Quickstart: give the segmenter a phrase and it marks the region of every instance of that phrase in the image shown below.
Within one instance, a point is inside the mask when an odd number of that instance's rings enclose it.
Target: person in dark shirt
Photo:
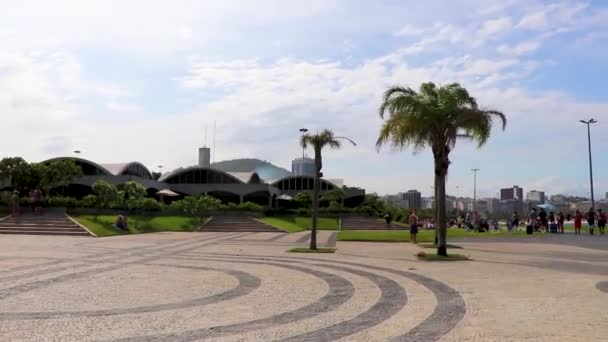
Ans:
[[[557,218],[558,230],[560,233],[564,233],[564,226],[565,218],[563,212],[559,211],[557,215]]]
[[[387,213],[384,217],[388,228],[390,231],[391,227],[392,217],[390,213]]]
[[[603,209],[598,209],[598,226],[600,234],[600,235],[604,235],[605,229],[606,224],[608,219],[606,213],[601,210]]]
[[[545,232],[548,232],[548,225],[547,214],[543,207],[540,211],[539,213],[539,217],[541,226],[541,229],[544,229]]]
[[[594,235],[594,230],[596,222],[596,214],[593,208],[590,208],[589,212],[587,214],[587,220],[589,228],[589,231],[590,235]]]

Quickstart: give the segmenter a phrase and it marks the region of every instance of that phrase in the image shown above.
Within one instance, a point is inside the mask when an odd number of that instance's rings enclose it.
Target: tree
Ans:
[[[127,206],[127,209],[132,210],[139,208],[143,205],[143,200],[147,193],[145,187],[141,184],[134,181],[128,181],[121,186],[123,193],[124,191],[124,196],[125,202]]]
[[[468,91],[457,83],[438,87],[432,82],[422,84],[417,92],[408,87],[391,87],[385,93],[379,109],[380,117],[385,120],[381,128],[377,142],[378,149],[387,142],[400,149],[411,147],[417,152],[427,148],[431,149],[434,157],[435,195],[438,235],[437,254],[447,256],[446,199],[445,184],[450,162],[449,155],[454,148],[457,140],[464,139],[476,141],[479,147],[483,146],[490,138],[494,117],[501,121],[503,131],[506,126],[506,118],[503,113],[493,110],[481,109],[474,98],[469,95]]]
[[[343,204],[344,196],[344,191],[337,187],[325,193],[321,198],[321,200],[326,201],[329,203],[333,202],[337,202],[341,205]]]
[[[43,178],[43,187],[46,188],[62,186],[62,196],[63,194],[63,189],[73,180],[84,176],[81,167],[71,160],[58,160],[50,162],[46,166],[46,172]]]
[[[39,182],[39,167],[32,168],[32,164],[27,163],[22,157],[7,157],[0,160],[0,178],[3,186],[7,186],[25,193],[29,190],[31,190],[37,186],[36,182]]]
[[[110,208],[120,202],[119,192],[116,186],[103,180],[97,180],[94,184],[92,188],[93,192],[97,198],[97,206],[100,208]]]
[[[308,191],[298,192],[293,198],[293,201],[298,204],[298,208],[303,208],[310,209],[312,202],[312,197],[310,192]]]
[[[315,156],[315,167],[314,186],[312,204],[313,202],[312,223],[310,249],[315,250],[317,249],[316,241],[318,217],[319,213],[319,201],[320,183],[322,164],[322,149],[325,147],[329,147],[332,149],[339,149],[341,145],[340,139],[344,139],[356,145],[352,140],[342,137],[336,137],[332,131],[326,129],[321,132],[313,135],[308,133],[303,135],[301,138],[301,146],[306,149],[309,145],[313,148]]]

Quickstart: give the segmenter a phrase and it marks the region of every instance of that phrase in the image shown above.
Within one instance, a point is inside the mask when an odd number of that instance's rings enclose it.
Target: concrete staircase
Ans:
[[[73,222],[62,213],[46,213],[38,215],[27,214],[16,217],[8,217],[0,221],[0,234],[15,234],[38,235],[53,235],[76,236],[91,236],[88,232]]]
[[[342,221],[341,230],[388,230],[388,226],[386,224],[384,220],[375,217],[365,216],[343,216]],[[402,230],[406,228],[402,226],[397,225],[393,222],[390,228],[392,230]]]
[[[199,229],[200,232],[273,232],[278,233],[283,231],[271,226],[256,220],[253,218],[245,216],[214,216]]]

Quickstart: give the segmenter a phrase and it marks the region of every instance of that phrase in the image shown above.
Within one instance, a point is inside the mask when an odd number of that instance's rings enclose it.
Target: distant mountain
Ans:
[[[269,162],[257,159],[243,158],[245,159],[237,159],[217,162],[211,164],[211,167],[228,172],[257,172],[260,177],[266,181],[279,179],[285,177],[290,176],[291,172],[283,168],[276,166]]]

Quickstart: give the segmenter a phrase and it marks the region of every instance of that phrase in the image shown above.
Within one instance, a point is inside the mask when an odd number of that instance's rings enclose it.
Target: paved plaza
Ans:
[[[475,261],[438,263],[416,261],[414,254],[422,249],[411,244],[338,242],[337,254],[294,254],[285,252],[289,247],[305,243],[307,234],[253,233],[159,233],[105,238],[0,235],[0,341],[325,341],[608,341],[608,237],[558,236],[507,239],[475,239],[460,243],[465,249],[457,252],[469,255]],[[321,241],[331,243],[335,236],[322,231]]]

